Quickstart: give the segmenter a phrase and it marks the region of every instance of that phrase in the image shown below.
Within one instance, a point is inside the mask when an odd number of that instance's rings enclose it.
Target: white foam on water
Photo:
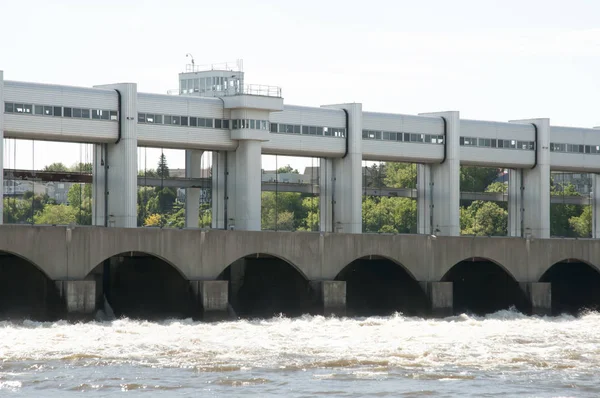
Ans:
[[[461,315],[440,320],[405,317],[401,315],[352,319],[307,316],[291,319],[281,317],[265,320],[241,320],[233,322],[205,323],[182,320],[151,322],[123,319],[101,323],[96,322],[72,324],[66,322],[44,323],[27,321],[22,323],[0,322],[0,365],[23,361],[45,362],[49,361],[96,366],[126,364],[159,368],[187,368],[202,372],[223,372],[256,369],[283,371],[317,368],[353,368],[361,375],[384,377],[388,369],[401,369],[440,380],[461,378],[458,373],[483,370],[555,369],[576,372],[600,367],[600,315],[593,312],[580,317],[529,317],[513,311],[501,311],[485,317]]]
[[[0,381],[0,391],[5,390],[7,390],[15,392],[19,390],[22,386],[22,383],[19,381]]]

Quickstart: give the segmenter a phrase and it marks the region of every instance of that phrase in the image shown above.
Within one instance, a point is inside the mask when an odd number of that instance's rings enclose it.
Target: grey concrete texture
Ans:
[[[533,282],[529,283],[520,283],[521,289],[526,293],[527,297],[531,304],[533,313],[539,315],[548,315],[551,313],[552,305],[552,297],[551,283],[537,282]]]
[[[191,281],[193,292],[197,294],[201,305],[204,311],[217,311],[226,312],[229,303],[228,288],[228,281]]]
[[[427,282],[427,291],[428,295],[432,308],[436,309],[440,309],[447,308],[451,310],[453,307],[453,282]]]
[[[342,269],[358,258],[382,257],[400,264],[416,281],[441,281],[445,274],[457,263],[475,257],[488,259],[502,267],[518,282],[537,282],[553,264],[568,259],[577,259],[600,271],[600,240],[586,239],[532,239],[501,237],[453,237],[418,235],[341,234],[327,233],[164,229],[152,228],[123,228],[1,225],[0,230],[0,251],[11,253],[30,261],[54,280],[84,280],[94,268],[110,257],[129,252],[142,252],[153,255],[172,265],[188,280],[214,280],[231,264],[238,259],[258,253],[272,255],[286,261],[294,267],[308,280],[334,280]]]
[[[311,281],[310,284],[311,288],[316,295],[318,304],[324,316],[332,316],[330,315],[342,316],[346,316],[346,301],[347,297],[346,288],[346,281]]]
[[[56,281],[56,285],[59,291],[60,296],[65,300],[66,308],[69,313],[92,314],[96,311],[96,281]]]

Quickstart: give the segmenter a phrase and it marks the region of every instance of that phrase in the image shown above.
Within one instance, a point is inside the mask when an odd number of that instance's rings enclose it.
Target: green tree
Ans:
[[[9,198],[4,198],[3,203],[4,203],[3,212],[3,221],[7,224],[11,224],[32,223],[32,215],[33,217],[31,199],[27,200],[23,199]]]
[[[385,175],[386,163],[375,163],[370,166],[363,168],[363,186],[370,188],[379,188],[385,186]]]
[[[46,165],[43,170],[43,171],[47,171],[52,172],[52,171],[56,172],[63,171],[69,171],[69,169],[67,166],[60,162],[56,162],[49,165]]]
[[[76,218],[75,222],[80,225],[92,225],[92,184],[73,184],[70,188],[67,194],[67,198],[69,205],[73,210]]]
[[[157,208],[148,209],[149,213],[157,212],[161,214],[165,214],[173,210],[173,206],[176,199],[176,193],[174,189],[166,187],[155,187],[155,192],[157,197],[157,201],[153,202],[153,206],[157,205]],[[158,177],[164,179],[169,178],[170,172],[165,154],[161,154],[156,172]]]
[[[551,203],[550,208],[550,236],[575,237],[579,234],[571,228],[570,219],[581,215],[584,210],[583,206],[563,203]],[[550,195],[556,197],[565,196],[580,196],[580,195],[572,184],[557,184],[552,183]]]
[[[166,217],[166,226],[173,228],[184,228],[185,226],[185,207],[181,206],[178,210],[170,214]]]
[[[298,170],[297,169],[293,169],[288,163],[288,165],[281,167],[276,170],[276,173],[281,174],[288,173],[299,174]]]
[[[302,205],[302,194],[293,192],[262,192],[261,199],[261,228],[267,230],[282,230],[295,230],[302,227],[302,223],[306,217],[306,210]]]
[[[148,212],[148,204],[151,199],[156,196],[154,188],[150,187],[138,187],[137,202],[137,226],[140,227],[144,225],[146,218],[153,212]]]
[[[466,208],[462,207],[460,215],[461,233],[466,235],[487,236],[502,236],[507,234],[508,212],[497,204],[493,202],[475,201]]]
[[[484,192],[497,193],[508,193],[508,186],[506,183],[500,182],[494,182],[487,186],[487,187]]]
[[[176,193],[174,189],[166,187],[160,188],[161,187],[156,187],[158,210],[161,214],[165,214],[173,211],[176,200]]]
[[[44,206],[44,210],[35,215],[35,224],[48,224],[52,225],[65,224],[71,224],[77,222],[75,211],[72,206],[64,205],[52,205],[48,204]]]
[[[373,197],[366,197],[363,201],[363,232],[394,233],[416,233],[417,215],[417,204],[415,200],[408,198],[382,197],[381,198]]]
[[[592,236],[592,206],[584,206],[583,212],[578,216],[574,216],[569,219],[569,224],[571,228],[579,237],[583,237],[587,238]]]
[[[491,168],[471,166],[462,166],[460,170],[460,190],[463,192],[484,192],[489,185],[497,179],[500,170],[497,168]]]
[[[71,171],[81,173],[92,173],[93,168],[92,163],[86,163],[78,162],[80,163],[76,163],[68,170]]]
[[[212,226],[212,209],[210,205],[211,204],[201,204],[200,209],[200,215],[198,223],[198,227],[203,228],[211,228]]]
[[[138,226],[146,225],[146,219],[154,214],[160,214],[165,216],[161,218],[162,226],[169,226],[169,219],[181,209],[176,205],[177,199],[176,189],[168,187],[148,187],[138,187],[137,204],[137,222]],[[168,178],[170,173],[165,154],[161,154],[159,158],[157,170],[148,169],[138,171],[138,176],[152,178]],[[181,223],[175,220],[173,225],[178,225]],[[172,221],[178,218],[176,216]]]
[[[165,154],[161,154],[159,160],[158,166],[156,172],[158,177],[161,178],[169,178],[170,174],[169,168],[167,162]]]
[[[24,193],[23,198],[29,208],[27,223],[34,223],[34,219],[36,214],[44,209],[46,204],[52,204],[48,195],[47,194],[41,195],[35,195],[32,191],[28,191]]]
[[[385,165],[385,174],[384,183],[386,187],[395,188],[406,188],[415,189],[417,184],[417,164],[406,163],[390,162]]]
[[[160,177],[159,176],[156,170],[152,169],[147,169],[143,170],[138,170],[138,177],[156,178]]]
[[[157,227],[161,226],[164,224],[163,215],[154,213],[155,214],[150,214],[144,221],[144,226]]]
[[[308,231],[319,231],[320,225],[320,197],[305,197],[302,200],[303,215],[305,213],[306,215],[300,223],[299,230]]]

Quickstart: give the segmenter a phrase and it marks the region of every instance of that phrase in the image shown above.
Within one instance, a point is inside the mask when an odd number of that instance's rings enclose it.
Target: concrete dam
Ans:
[[[600,303],[600,240],[455,237],[424,235],[395,235],[171,229],[1,225],[0,233],[0,319],[25,318],[47,320],[75,317],[92,317],[99,311],[114,311],[115,316],[148,319],[191,317],[195,319],[220,319],[232,317],[269,317],[274,315],[329,314],[353,316],[386,315],[396,312],[420,316],[442,316],[460,313],[484,314],[512,307],[529,314],[575,313],[587,309],[595,309]]]

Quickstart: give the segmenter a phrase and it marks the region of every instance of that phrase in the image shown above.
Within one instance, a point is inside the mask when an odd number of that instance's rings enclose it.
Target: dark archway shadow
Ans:
[[[104,308],[104,297],[106,297],[116,317],[126,317],[134,319],[157,320],[169,318],[177,318],[200,317],[200,311],[192,294],[189,282],[175,266],[160,258],[151,254],[139,252],[127,252],[113,256],[101,263],[91,271],[86,279],[96,280],[97,286],[97,305],[99,309]]]
[[[425,292],[411,274],[401,265],[387,258],[379,256],[369,256],[357,259],[345,267],[337,276],[335,280],[346,281],[346,291],[347,315],[352,316],[384,316],[399,312],[409,316],[423,316],[428,313],[430,305]]]
[[[445,282],[453,282],[453,306],[455,314],[467,313],[478,315],[484,315],[513,307],[524,313],[530,313],[531,305],[519,284],[503,266],[485,258],[470,258],[455,264],[441,279]]]
[[[240,317],[253,318],[268,318],[282,314],[288,317],[293,317],[314,312],[315,303],[314,296],[309,286],[309,282],[302,272],[292,264],[283,259],[269,254],[255,253],[239,259],[232,263],[219,275],[218,279],[229,281],[229,301],[236,315]]]
[[[29,319],[39,321],[48,321],[55,320],[64,315],[64,306],[54,282],[36,265],[26,259],[8,252],[0,252],[0,320],[18,320]]]
[[[595,267],[583,261],[576,259],[566,259],[551,266],[540,278],[540,282],[551,282],[552,313],[556,315],[565,313],[575,315],[582,311],[588,310],[592,310],[596,311],[600,310],[600,274]]]

